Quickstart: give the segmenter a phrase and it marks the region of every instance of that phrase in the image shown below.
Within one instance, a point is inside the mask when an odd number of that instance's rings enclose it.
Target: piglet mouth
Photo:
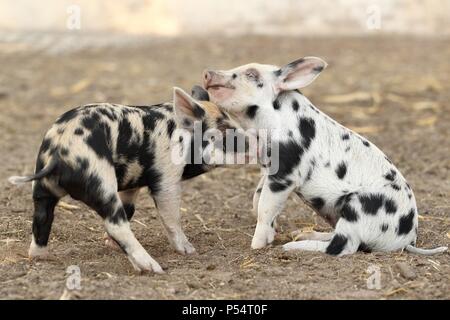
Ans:
[[[235,89],[235,87],[229,84],[209,84],[204,88],[207,90],[217,90],[225,88],[226,89]]]

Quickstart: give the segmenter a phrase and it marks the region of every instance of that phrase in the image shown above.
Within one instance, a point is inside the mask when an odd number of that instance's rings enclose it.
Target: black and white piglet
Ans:
[[[309,85],[327,65],[321,58],[305,57],[281,67],[253,63],[224,71],[205,71],[203,77],[204,87],[208,90],[211,101],[228,110],[240,114],[241,124],[245,129],[268,130],[278,146],[279,159],[271,159],[279,164],[277,172],[272,174],[263,174],[254,197],[254,206],[258,208],[258,220],[252,243],[252,249],[261,248],[272,242],[275,234],[274,223],[277,216],[282,210],[289,195],[294,192],[307,202],[319,215],[327,220],[335,229],[333,233],[311,233],[299,235],[302,240],[285,244],[283,249],[290,250],[294,249],[325,252],[334,255],[352,254],[358,250],[390,251],[405,249],[414,253],[431,254],[446,251],[446,246],[429,250],[415,248],[418,224],[418,213],[414,195],[408,183],[391,161],[373,144],[363,137],[338,123],[319,110],[296,89]]]
[[[103,219],[107,234],[116,242],[127,255],[135,269],[142,271],[164,272],[160,266],[146,251],[138,241],[131,230],[129,222],[134,212],[134,202],[140,188],[147,186],[155,203],[171,244],[180,253],[189,254],[195,251],[181,228],[179,211],[181,192],[181,181],[202,174],[213,167],[203,161],[205,155],[196,153],[211,152],[227,152],[226,142],[228,129],[235,129],[239,126],[225,113],[210,102],[196,100],[180,89],[174,88],[174,102],[150,106],[129,106],[113,104],[92,104],[73,109],[60,116],[46,134],[40,147],[34,175],[22,177],[10,177],[9,181],[15,185],[33,181],[34,214],[32,228],[32,240],[29,251],[30,258],[46,255],[49,235],[54,216],[54,209],[60,198],[68,194],[73,198],[82,201],[97,212]],[[194,124],[201,124],[201,130],[216,129],[224,134],[224,145],[203,141],[198,147],[193,141],[194,135],[188,135],[188,140],[177,128],[186,129],[192,133]],[[192,158],[180,163],[173,163],[173,148]],[[207,100],[207,92],[197,86],[192,92],[197,99]],[[195,156],[200,162],[189,161]],[[209,144],[214,147],[208,149]]]

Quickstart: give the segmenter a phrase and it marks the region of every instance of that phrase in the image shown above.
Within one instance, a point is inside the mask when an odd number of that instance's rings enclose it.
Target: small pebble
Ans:
[[[404,262],[399,262],[395,264],[395,266],[399,272],[401,276],[405,278],[405,279],[412,280],[416,278],[417,278],[417,276],[413,269],[406,263]]]

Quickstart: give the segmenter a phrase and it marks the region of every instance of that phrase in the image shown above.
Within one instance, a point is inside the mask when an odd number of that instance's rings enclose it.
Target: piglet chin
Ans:
[[[220,103],[226,100],[232,96],[234,89],[225,87],[211,87],[207,89],[211,100],[216,103],[220,105]]]

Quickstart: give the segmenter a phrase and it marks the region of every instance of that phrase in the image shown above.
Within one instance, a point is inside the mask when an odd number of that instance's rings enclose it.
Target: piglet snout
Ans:
[[[203,73],[203,86],[206,90],[207,89],[211,82],[213,78],[213,73],[215,72],[208,70],[204,70]]]

